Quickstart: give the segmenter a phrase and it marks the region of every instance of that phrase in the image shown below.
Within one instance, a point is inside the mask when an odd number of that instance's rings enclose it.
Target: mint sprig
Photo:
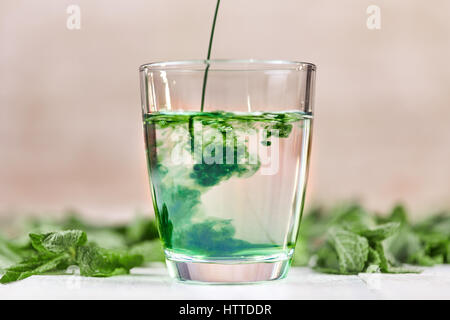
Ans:
[[[31,244],[34,249],[30,257],[6,269],[6,272],[0,280],[2,284],[24,279],[33,275],[46,274],[52,272],[63,272],[70,266],[75,265],[80,268],[80,274],[86,276],[103,277],[129,273],[130,269],[143,263],[144,259],[143,254],[135,254],[125,251],[99,248],[96,244],[87,242],[87,236],[85,232],[80,230],[69,230],[38,234],[29,234]]]
[[[402,273],[419,271],[407,265],[431,266],[442,263],[450,263],[450,215],[445,212],[433,215],[417,223],[410,222],[406,209],[402,206],[395,206],[388,215],[373,215],[359,205],[353,204],[329,209],[315,208],[303,216],[293,265],[312,265],[317,271],[338,274],[354,274],[362,272]],[[15,241],[0,236],[0,274],[3,274],[0,283],[8,283],[24,279],[33,275],[50,274],[64,274],[68,267],[75,265],[79,267],[81,276],[103,277],[128,274],[131,268],[155,261],[164,261],[164,255],[154,219],[139,217],[127,225],[111,226],[102,226],[92,225],[71,214],[61,221],[42,219],[36,219],[29,221],[23,226],[23,230],[34,230],[26,238],[20,237]],[[234,245],[225,239],[223,244]]]
[[[369,214],[362,206],[355,204],[328,209],[316,208],[304,217],[302,222],[294,261],[294,265],[311,265],[320,272],[340,274],[355,274],[363,272],[401,273],[418,272],[418,268],[404,267],[404,264],[423,266],[430,266],[442,263],[450,263],[450,215],[446,213],[431,216],[418,224],[410,222],[405,208],[401,205],[395,206],[388,215]]]
[[[117,275],[128,274],[131,268],[142,265],[148,262],[164,261],[164,256],[155,221],[141,215],[126,225],[100,226],[87,223],[74,214],[70,212],[64,220],[40,219],[27,220],[21,229],[25,231],[33,230],[25,237],[20,236],[14,240],[9,240],[0,236],[0,273],[1,277],[0,283],[8,283],[24,279],[33,275],[52,274],[64,274],[69,266],[78,266],[82,276],[107,277]],[[20,229],[15,231],[20,234]]]

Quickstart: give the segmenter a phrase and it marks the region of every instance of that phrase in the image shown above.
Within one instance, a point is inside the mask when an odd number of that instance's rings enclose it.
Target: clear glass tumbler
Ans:
[[[143,119],[151,190],[154,209],[169,271],[172,277],[181,280],[219,283],[250,282],[279,279],[286,276],[293,254],[304,204],[312,126],[315,65],[309,63],[285,61],[225,60],[200,60],[153,63],[140,66]]]

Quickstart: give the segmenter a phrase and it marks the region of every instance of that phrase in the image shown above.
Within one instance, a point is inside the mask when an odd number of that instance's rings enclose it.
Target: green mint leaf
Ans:
[[[409,222],[406,209],[402,204],[396,204],[398,205],[394,206],[389,215],[386,217],[377,216],[377,222],[381,224],[391,222],[397,222],[401,224],[402,225],[407,225]]]
[[[389,220],[392,222],[398,222],[402,224],[408,224],[408,218],[406,209],[403,205],[399,204],[392,209],[391,214]]]
[[[446,259],[445,261],[446,263],[450,263],[450,239],[447,243],[446,255]]]
[[[432,266],[436,264],[441,264],[445,262],[448,258],[448,246],[449,240],[447,236],[439,233],[432,232],[430,233],[415,233],[419,244],[414,252],[408,256],[406,262],[422,266]]]
[[[385,255],[385,252],[384,247],[382,243],[379,242],[375,244],[375,249],[378,255],[380,260],[379,265],[381,272],[388,273],[389,271],[390,265]]]
[[[439,214],[429,217],[417,224],[413,226],[414,231],[424,234],[430,234],[434,233],[434,234],[438,233],[444,235],[442,236],[450,237],[450,213],[444,212]]]
[[[17,263],[22,260],[22,256],[24,252],[24,250],[20,248],[11,242],[1,237],[0,238],[0,271],[4,270],[9,267]]]
[[[400,263],[412,263],[411,257],[423,251],[421,241],[418,235],[412,231],[412,229],[408,226],[403,226],[396,235],[386,240],[386,254],[393,258],[396,261]]]
[[[49,272],[61,270],[66,269],[70,265],[71,259],[69,255],[65,254],[61,254],[56,256],[39,256],[31,258],[25,261],[7,269],[5,273],[0,280],[0,283],[4,284],[9,283],[15,281],[22,280],[29,277],[33,275],[38,275],[45,274]]]
[[[92,244],[79,247],[77,250],[76,262],[80,269],[80,274],[84,276],[105,277],[123,274],[128,274],[131,268],[141,265],[143,262],[143,256],[139,254],[132,254],[125,251],[103,249]]]
[[[86,243],[87,239],[86,233],[80,230],[69,230],[65,231],[52,232],[45,234],[30,234],[31,244],[38,252],[48,254],[57,254],[65,252],[69,250],[73,250],[77,247]]]
[[[80,230],[69,230],[40,234],[30,234],[30,238],[34,253],[29,254],[29,258],[7,269],[0,281],[0,283],[8,283],[14,281],[21,280],[33,275],[46,274],[50,272],[57,272],[65,270],[70,265],[78,265],[80,269],[80,274],[87,276],[101,276],[103,277],[129,273],[130,269],[143,263],[144,257],[144,252],[148,256],[162,250],[153,244],[153,248],[147,247],[142,247],[133,249],[138,253],[127,252],[127,250],[110,250],[98,247],[95,243],[87,244],[87,238],[86,233]]]
[[[369,245],[367,239],[353,232],[337,227],[332,227],[328,233],[328,242],[336,253],[338,260],[338,272],[344,274],[355,274],[364,270],[364,267],[368,258],[369,250]],[[331,267],[333,270],[337,266],[330,265],[321,267]]]
[[[373,248],[369,247],[369,251],[368,258],[366,265],[369,266],[365,269],[368,269],[368,267],[372,265],[376,265],[379,270],[379,268],[381,263],[381,259],[379,254],[377,250]],[[365,271],[368,272],[367,270]]]
[[[316,256],[317,260],[315,264],[314,269],[320,272],[337,274],[341,273],[340,270],[339,259],[336,251],[331,245],[327,243],[318,250]]]
[[[420,252],[415,254],[410,257],[409,260],[412,264],[414,264],[422,266],[429,266],[427,267],[433,266],[437,264],[441,264],[445,261],[443,256],[430,256],[425,253],[422,251]]]
[[[370,242],[378,242],[384,240],[389,237],[393,235],[398,231],[400,227],[400,223],[396,222],[389,222],[391,223],[387,223],[370,228],[362,230],[361,230],[357,233],[362,236],[367,238]]]
[[[331,224],[354,232],[367,229],[375,225],[375,222],[373,217],[369,215],[369,213],[360,206],[356,204],[347,206],[341,207],[336,208],[332,218]]]
[[[299,237],[295,248],[294,255],[292,263],[292,266],[307,266],[310,260],[310,254],[307,241],[303,237]]]
[[[162,245],[160,239],[150,241],[145,241],[134,245],[129,249],[129,253],[133,255],[141,255],[144,262],[165,262],[165,257]]]
[[[92,230],[86,232],[90,243],[94,243],[99,246],[106,249],[122,249],[127,247],[127,241],[126,237],[117,231],[104,228],[105,229]]]
[[[370,246],[369,251],[368,259],[366,263],[366,268],[365,272],[368,273],[378,272],[387,273],[397,273],[399,269],[392,266],[386,256],[384,244],[381,242],[376,242],[374,243],[369,243]]]
[[[148,218],[142,217],[138,217],[128,225],[125,230],[125,234],[128,244],[135,244],[144,241],[158,239],[158,232],[157,227],[154,220]]]

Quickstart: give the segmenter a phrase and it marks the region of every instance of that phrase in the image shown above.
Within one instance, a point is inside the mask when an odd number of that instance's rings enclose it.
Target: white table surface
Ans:
[[[47,276],[34,276],[24,280],[6,285],[0,285],[0,300],[9,299],[370,299],[450,299],[450,265],[427,268],[420,274],[362,274],[349,276],[320,274],[309,269],[296,267],[291,269],[287,279],[260,284],[240,285],[199,285],[179,283],[171,280],[163,264],[145,268],[134,268],[131,275],[106,278],[88,278],[75,275]]]

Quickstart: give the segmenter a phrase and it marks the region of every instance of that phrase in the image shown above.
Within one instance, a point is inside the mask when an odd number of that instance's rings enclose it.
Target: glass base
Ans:
[[[275,261],[272,259],[266,262],[252,262],[236,263],[236,261],[219,261],[211,262],[185,261],[166,259],[166,263],[171,277],[180,281],[184,281],[197,283],[220,284],[228,284],[251,283],[281,279],[286,277],[292,259],[288,258],[283,260]]]

